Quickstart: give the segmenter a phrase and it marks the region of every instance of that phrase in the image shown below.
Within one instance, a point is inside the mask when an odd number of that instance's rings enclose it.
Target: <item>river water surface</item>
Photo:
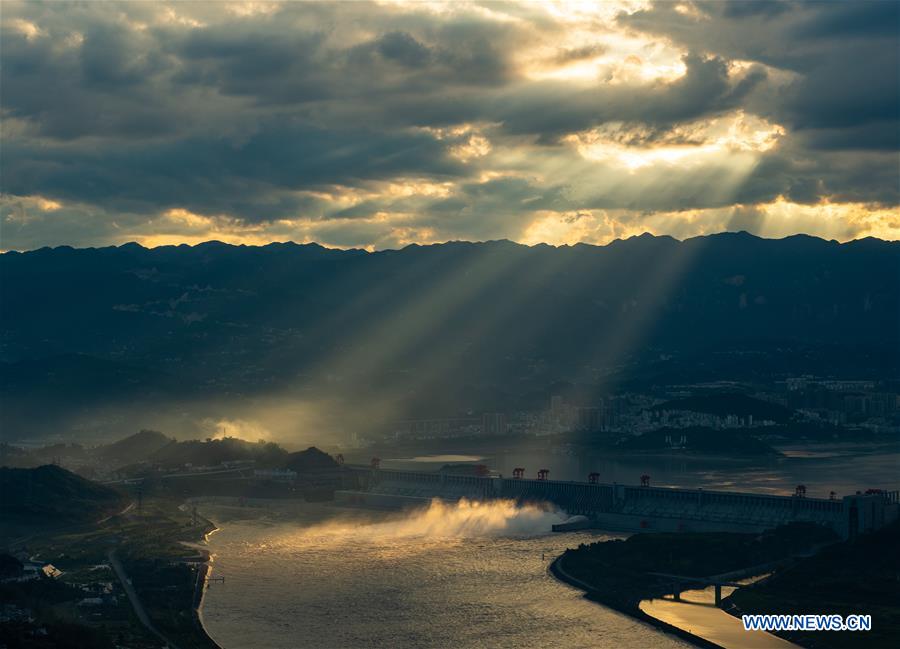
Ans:
[[[209,539],[214,558],[213,575],[226,577],[226,584],[212,583],[203,602],[203,619],[208,632],[225,649],[349,648],[364,647],[443,649],[526,647],[643,649],[647,647],[686,647],[685,642],[582,598],[582,593],[558,582],[546,572],[549,563],[566,548],[612,537],[594,533],[550,534],[550,525],[563,519],[563,514],[495,502],[485,506],[438,506],[403,517],[336,509],[325,505],[295,505],[289,514],[281,509],[203,507],[203,511],[223,528]],[[826,497],[830,489],[842,495],[871,486],[896,488],[900,457],[896,450],[874,453],[863,448],[832,447],[786,449],[785,457],[751,465],[703,459],[606,458],[562,452],[539,455],[493,454],[489,464],[507,474],[516,466],[550,468],[553,478],[582,479],[587,470],[600,469],[605,480],[634,483],[641,471],[651,470],[656,484],[754,491],[760,493],[791,493],[796,484],[807,484],[810,495]],[[788,645],[767,634],[744,634],[739,621],[714,608],[658,600],[643,603],[648,613],[731,647],[783,647]],[[453,461],[481,461],[481,456],[393,458],[385,466],[422,469]]]
[[[715,606],[714,586],[703,589],[686,590],[681,593],[681,601],[673,601],[670,597],[641,601],[640,609],[651,616],[711,641],[724,649],[800,649],[799,646],[763,631],[745,631],[741,620],[727,613]],[[722,596],[727,597],[733,592],[734,588],[722,587]]]
[[[518,648],[525,647],[642,649],[688,647],[687,643],[582,598],[582,592],[562,584],[547,573],[548,564],[567,547],[612,537],[596,534],[548,534],[551,525],[564,517],[534,508],[516,510],[509,502],[486,505],[440,506],[401,518],[349,512],[316,505],[302,506],[287,518],[243,509],[203,506],[203,511],[222,526],[208,541],[214,554],[213,575],[226,577],[225,584],[212,583],[205,596],[202,615],[207,632],[225,649],[350,648]]]

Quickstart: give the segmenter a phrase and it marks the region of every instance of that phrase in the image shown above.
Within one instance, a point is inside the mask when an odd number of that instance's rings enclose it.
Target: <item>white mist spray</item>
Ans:
[[[521,505],[511,500],[472,501],[464,499],[451,504],[434,498],[427,506],[387,520],[333,520],[299,530],[279,540],[296,547],[315,548],[332,548],[344,545],[356,547],[365,546],[406,553],[411,548],[422,548],[466,539],[534,536],[549,533],[553,524],[563,522],[567,517],[562,511],[531,504]]]
[[[566,517],[562,512],[529,504],[520,505],[511,500],[470,501],[463,499],[455,503],[446,503],[435,498],[427,508],[413,511],[405,518],[389,522],[373,524],[366,529],[376,536],[450,538],[458,538],[535,535],[550,532],[553,524],[564,521]]]

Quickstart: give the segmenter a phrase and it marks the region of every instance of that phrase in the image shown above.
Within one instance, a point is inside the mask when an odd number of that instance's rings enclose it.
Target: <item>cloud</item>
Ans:
[[[599,43],[590,43],[592,44],[583,45],[579,47],[562,49],[553,57],[553,61],[558,64],[564,64],[595,58],[609,51],[605,46]]]
[[[625,209],[608,233],[671,224],[673,235],[683,231],[678,221],[654,215],[775,204],[796,205],[803,218],[771,212],[792,227],[816,230],[804,206],[870,205],[873,215],[896,209],[900,110],[896,2],[852,3],[737,3],[699,2],[574,6],[391,3],[6,3],[0,25],[2,140],[3,248],[114,242],[135,238],[147,241],[196,241],[208,236],[256,242],[272,238],[327,236],[332,244],[380,247],[418,240],[507,237],[533,240],[537,218]],[[170,216],[178,212],[199,217],[191,226]],[[37,199],[61,205],[54,213],[38,209]]]
[[[816,129],[843,129],[878,123],[883,140],[896,147],[898,119],[900,115],[900,43],[896,36],[896,26],[900,20],[900,7],[897,3],[863,0],[853,3],[815,2],[778,3],[776,8],[766,3],[739,3],[697,2],[702,16],[698,18],[677,11],[677,4],[655,3],[651,8],[620,17],[620,21],[631,28],[669,38],[694,51],[709,52],[733,61],[753,61],[790,75],[787,83],[763,89],[747,101],[748,108],[793,130]],[[844,141],[848,149],[883,148],[880,140],[870,137],[859,141],[822,133],[834,143]]]
[[[259,123],[256,132],[236,142],[208,136],[156,140],[148,143],[120,143],[104,147],[92,146],[76,147],[65,144],[37,144],[27,140],[7,144],[6,154],[18,160],[4,173],[3,190],[9,194],[54,196],[63,200],[97,204],[109,209],[132,211],[153,211],[181,207],[203,214],[233,213],[247,220],[286,218],[309,206],[307,197],[296,192],[410,176],[458,176],[461,164],[450,157],[445,147],[431,136],[418,132],[387,134],[349,127],[340,131],[326,130],[303,124],[272,119]]]

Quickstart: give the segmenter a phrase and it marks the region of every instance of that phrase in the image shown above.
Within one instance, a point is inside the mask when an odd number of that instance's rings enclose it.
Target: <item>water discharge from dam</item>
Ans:
[[[507,536],[532,536],[550,532],[552,525],[566,520],[566,514],[556,509],[529,504],[519,505],[511,500],[478,501],[463,499],[455,503],[447,503],[435,498],[428,506],[410,512],[406,515],[381,522],[371,522],[361,527],[358,521],[343,522],[339,519],[304,529],[291,540],[314,539],[336,543],[368,544],[404,540],[442,540],[468,538]]]
[[[223,649],[305,647],[320,649],[355,647],[420,647],[424,649],[550,646],[565,649],[604,647],[626,649],[651,646],[665,649],[689,646],[625,616],[585,600],[581,592],[560,583],[547,573],[547,566],[564,548],[612,537],[589,533],[549,534],[550,526],[565,519],[564,513],[533,506],[518,507],[513,501],[463,502],[449,506],[438,501],[405,515],[344,511],[324,506],[303,505],[286,517],[270,512],[208,506],[202,509],[222,527],[210,540],[214,574],[226,576],[226,584],[213,584],[206,593],[203,609],[204,626]]]

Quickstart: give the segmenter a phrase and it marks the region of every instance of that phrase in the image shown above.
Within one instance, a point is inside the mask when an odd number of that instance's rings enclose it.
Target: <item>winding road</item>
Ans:
[[[143,625],[152,633],[165,643],[166,647],[173,649],[179,649],[177,645],[172,642],[154,626],[142,604],[134,588],[114,550],[110,550],[108,554],[108,558],[111,565],[122,585],[125,592],[128,597],[137,616]]]

